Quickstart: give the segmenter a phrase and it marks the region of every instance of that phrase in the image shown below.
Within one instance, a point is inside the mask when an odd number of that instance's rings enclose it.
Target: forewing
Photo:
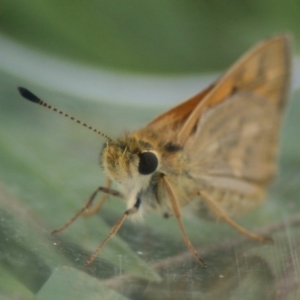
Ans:
[[[201,92],[189,99],[173,108],[162,114],[157,117],[148,124],[144,129],[150,128],[158,132],[162,130],[169,129],[179,129],[186,121],[190,115],[201,102],[205,97],[213,88],[216,84],[214,83]]]
[[[289,86],[290,71],[291,67],[290,42],[289,36],[284,35],[278,36],[258,45],[238,61],[217,83],[205,96],[205,97],[198,105],[190,115],[180,130],[178,137],[178,144],[184,145],[195,129],[201,116],[203,115],[204,111],[208,110],[225,101],[233,95],[245,91],[251,92],[256,95],[260,96],[273,106],[277,107],[278,111],[280,115],[286,101],[286,93]]]
[[[205,178],[218,176],[242,179],[251,182],[262,184],[270,179],[274,172],[275,164],[275,158],[277,150],[278,128],[280,117],[276,108],[268,103],[264,98],[254,95],[250,92],[240,92],[236,95],[232,96],[223,103],[210,110],[206,111],[200,119],[196,133],[187,143],[186,149],[190,159],[190,174],[195,178],[200,177]]]
[[[193,131],[185,143],[184,147],[189,159],[187,170],[190,176],[203,188],[220,203],[228,203],[237,197],[251,199],[257,199],[261,197],[264,185],[274,176],[276,165],[276,159],[279,129],[282,113],[286,99],[286,94],[289,84],[290,62],[289,43],[287,37],[281,36],[268,41],[255,49],[247,55],[236,65],[232,68],[195,110],[186,122],[194,122],[194,115],[197,111],[202,113],[198,116],[196,125],[186,124],[185,128],[191,127]]]

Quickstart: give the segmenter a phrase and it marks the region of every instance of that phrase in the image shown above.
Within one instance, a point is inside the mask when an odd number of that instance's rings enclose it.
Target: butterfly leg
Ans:
[[[184,241],[186,245],[190,250],[199,263],[201,263],[206,268],[206,264],[201,258],[189,239],[184,227],[181,217],[181,213],[174,193],[170,184],[165,175],[162,175],[162,179],[165,185],[167,193],[168,193],[173,213],[176,218],[178,222],[179,227],[183,236]]]
[[[64,230],[72,224],[79,216],[84,215],[87,210],[87,214],[88,216],[93,214],[97,212],[101,207],[108,196],[108,195],[112,195],[118,197],[123,197],[122,194],[117,191],[110,189],[111,181],[110,179],[107,179],[106,183],[106,187],[98,187],[92,194],[88,199],[82,208],[67,222],[62,226],[59,228],[52,231],[51,233],[54,234],[58,233]],[[96,206],[97,207],[92,209],[92,213],[89,213],[90,207],[91,207],[96,196],[99,192],[102,192],[106,194],[101,197],[101,198],[99,202]]]
[[[101,208],[105,201],[111,193],[109,193],[112,181],[108,178],[107,178],[105,183],[105,187],[104,187],[102,191],[104,193],[98,202],[98,203],[93,206],[89,205],[83,212],[83,216],[87,217],[92,215],[98,212]],[[95,198],[96,194],[101,191],[99,189],[99,188],[90,196],[94,198]],[[105,189],[107,189],[108,192],[103,191]]]
[[[111,238],[112,238],[114,234],[116,234],[121,227],[125,220],[131,215],[132,215],[137,212],[140,205],[141,201],[139,197],[138,196],[135,205],[131,208],[126,210],[121,217],[115,224],[111,229],[108,235],[107,236],[99,246],[96,250],[85,263],[87,265],[91,264],[102,249],[110,239]]]
[[[243,234],[252,239],[256,240],[260,242],[271,242],[272,240],[271,238],[262,236],[251,232],[247,230],[238,224],[226,214],[226,212],[205,192],[201,191],[199,193],[202,198],[207,204],[215,213],[218,218],[222,219],[230,225],[239,232]]]

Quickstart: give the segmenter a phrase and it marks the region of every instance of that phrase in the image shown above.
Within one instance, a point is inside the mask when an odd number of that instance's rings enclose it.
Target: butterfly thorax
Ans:
[[[168,210],[167,208],[163,208],[168,201],[165,201],[166,195],[164,189],[160,185],[160,180],[161,176],[166,175],[174,181],[178,179],[177,188],[179,188],[184,170],[185,161],[186,157],[182,148],[171,142],[166,139],[161,139],[157,133],[148,131],[140,131],[129,134],[125,134],[122,138],[112,141],[107,142],[102,152],[102,161],[104,169],[108,177],[113,181],[117,183],[127,202],[128,207],[132,207],[139,196],[145,210],[161,208],[163,210]]]

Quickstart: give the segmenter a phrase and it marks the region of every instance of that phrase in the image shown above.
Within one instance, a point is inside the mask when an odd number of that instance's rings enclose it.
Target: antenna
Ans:
[[[20,91],[21,96],[30,101],[34,103],[36,103],[51,110],[60,114],[72,120],[85,127],[102,136],[108,140],[108,141],[112,142],[112,139],[102,132],[73,117],[54,107],[43,101],[38,97],[27,89],[23,87],[18,87],[19,93]]]

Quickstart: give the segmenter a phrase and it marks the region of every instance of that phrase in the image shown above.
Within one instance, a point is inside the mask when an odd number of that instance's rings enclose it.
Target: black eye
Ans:
[[[139,162],[138,170],[140,174],[144,175],[148,175],[154,172],[156,169],[158,165],[158,161],[157,157],[154,153],[150,152],[144,152],[139,154],[140,161]]]

